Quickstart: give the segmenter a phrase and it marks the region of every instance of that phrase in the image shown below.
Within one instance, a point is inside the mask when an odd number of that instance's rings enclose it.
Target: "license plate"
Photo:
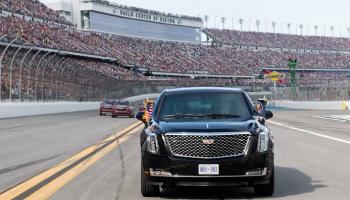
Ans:
[[[199,164],[198,167],[198,174],[201,175],[219,175],[219,164]]]

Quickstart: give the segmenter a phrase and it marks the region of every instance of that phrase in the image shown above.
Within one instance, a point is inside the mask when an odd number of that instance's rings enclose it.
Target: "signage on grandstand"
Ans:
[[[275,71],[271,72],[267,74],[265,74],[265,78],[268,79],[272,80],[272,81],[276,82],[280,80],[285,78],[285,74],[280,73]]]

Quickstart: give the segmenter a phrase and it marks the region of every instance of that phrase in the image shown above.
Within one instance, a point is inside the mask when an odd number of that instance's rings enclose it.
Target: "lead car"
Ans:
[[[274,191],[274,159],[273,144],[270,129],[266,127],[265,120],[273,116],[272,112],[264,109],[264,103],[253,103],[246,92],[241,89],[223,88],[184,88],[167,90],[160,95],[155,103],[151,121],[145,122],[146,126],[142,132],[140,138],[142,159],[141,164],[141,191],[144,196],[158,196],[161,187],[167,188],[178,186],[250,186],[254,187],[255,194],[261,196],[272,196]],[[143,112],[137,114],[138,120],[143,120]]]

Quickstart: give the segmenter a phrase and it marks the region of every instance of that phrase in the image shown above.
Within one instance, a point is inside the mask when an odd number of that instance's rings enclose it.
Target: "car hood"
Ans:
[[[253,120],[248,120],[243,122],[213,121],[175,121],[177,122],[172,121],[170,122],[162,121],[158,123],[160,129],[162,133],[175,132],[223,132],[242,131],[255,132],[258,126],[256,122],[256,120],[252,119]]]

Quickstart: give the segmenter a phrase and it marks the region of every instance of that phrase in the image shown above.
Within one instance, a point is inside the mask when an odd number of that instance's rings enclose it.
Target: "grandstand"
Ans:
[[[204,29],[213,39],[212,45],[197,43],[187,39],[187,32],[178,32],[168,29],[177,39],[171,38],[153,37],[131,34],[133,27],[127,30],[128,34],[100,30],[90,32],[91,28],[80,30],[80,25],[62,18],[52,10],[35,0],[9,0],[1,1],[0,18],[0,54],[2,58],[0,62],[1,99],[20,100],[91,100],[111,96],[118,97],[127,96],[135,93],[154,92],[165,87],[194,86],[247,86],[247,90],[267,90],[273,85],[271,81],[256,78],[263,68],[283,71],[286,67],[288,58],[298,59],[299,63],[297,77],[300,86],[321,86],[328,85],[332,82],[345,82],[349,80],[350,68],[350,44],[348,38],[316,37],[269,33],[245,32],[230,30]],[[201,29],[202,20],[195,17],[181,16],[113,4],[106,1],[89,0],[91,1],[81,1],[81,14],[87,11],[95,12],[97,8],[115,10],[113,17],[130,20],[134,20],[161,25],[158,27],[150,26],[155,33],[162,33],[163,26],[188,27],[187,21],[196,24],[196,29]],[[177,21],[166,20],[162,23],[154,21],[153,17],[147,20],[136,19],[136,13],[148,13],[153,16],[163,16],[172,19],[181,19],[181,24]],[[134,16],[122,17],[117,8],[135,12]],[[287,87],[290,81],[286,78],[277,84],[281,87]]]

